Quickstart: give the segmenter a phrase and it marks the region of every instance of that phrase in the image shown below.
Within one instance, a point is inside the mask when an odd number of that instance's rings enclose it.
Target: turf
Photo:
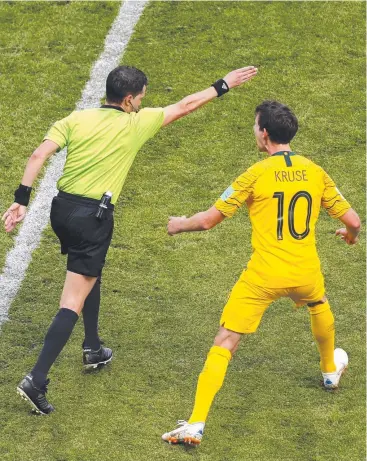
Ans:
[[[289,104],[300,118],[300,131],[291,147],[324,166],[364,220],[365,200],[365,5],[358,2],[213,2],[152,2],[139,23],[122,62],[145,69],[150,80],[145,105],[164,106],[211,83],[232,68],[252,63],[260,67],[257,79],[164,130],[140,152],[127,181],[117,209],[115,234],[104,275],[101,326],[101,335],[114,350],[115,358],[110,366],[92,375],[81,372],[81,321],[51,373],[50,399],[58,409],[50,418],[34,418],[13,391],[18,381],[32,366],[41,347],[44,334],[57,308],[66,264],[59,254],[55,236],[48,228],[0,336],[1,389],[0,416],[0,455],[2,460],[57,461],[153,460],[258,461],[361,461],[365,459],[365,270],[364,235],[358,247],[348,247],[333,237],[338,224],[322,213],[318,227],[318,245],[330,300],[336,317],[337,343],[349,352],[351,365],[339,391],[331,394],[321,390],[317,354],[305,310],[294,311],[288,301],[276,302],[265,315],[259,331],[245,339],[231,365],[221,393],[217,397],[207,425],[203,445],[193,451],[162,444],[159,435],[173,427],[176,419],[190,416],[196,380],[214,336],[224,301],[250,255],[250,228],[245,210],[210,232],[169,237],[165,234],[166,216],[189,214],[209,207],[236,176],[262,156],[256,150],[252,131],[254,107],[265,98],[275,98]],[[89,35],[83,49],[90,59],[83,72],[71,67],[69,84],[49,81],[50,75],[39,70],[38,78],[58,88],[58,101],[68,101],[65,110],[77,100],[95,53],[95,41],[102,44],[102,32],[98,41],[94,34]],[[6,198],[20,177],[27,153],[18,154],[19,144],[11,144],[2,160],[13,158],[14,168],[1,193]],[[29,127],[33,117],[27,117],[26,140],[32,131],[35,143],[58,112],[54,109],[35,116],[38,127],[38,136]],[[16,14],[27,15],[26,5],[1,5],[0,13],[12,8]],[[22,124],[16,117],[4,120],[9,134],[13,123]],[[28,46],[37,55],[37,47],[30,34]],[[79,23],[90,21],[89,15],[80,13]],[[98,15],[108,29],[107,18],[99,11]],[[67,8],[83,8],[83,4],[71,4]]]

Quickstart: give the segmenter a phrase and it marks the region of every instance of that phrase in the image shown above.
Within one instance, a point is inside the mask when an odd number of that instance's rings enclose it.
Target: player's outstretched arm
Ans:
[[[189,218],[185,216],[177,217],[170,217],[167,227],[167,231],[169,235],[173,235],[184,232],[198,231],[202,231],[211,229],[224,220],[225,216],[213,206],[206,211],[198,213]]]
[[[200,92],[188,96],[175,104],[164,107],[164,116],[163,127],[178,119],[191,113],[215,98],[224,94],[232,88],[239,86],[255,77],[258,69],[253,66],[248,66],[229,72],[224,78],[217,81],[210,87]]]
[[[355,244],[358,240],[358,236],[360,232],[361,224],[360,219],[358,215],[354,209],[350,208],[346,213],[338,218],[345,226],[345,228],[338,229],[336,232],[336,235],[340,235],[342,240],[343,240],[349,245]]]
[[[29,159],[26,166],[22,181],[15,193],[15,198],[14,202],[3,215],[2,218],[6,232],[11,232],[16,226],[20,222],[24,219],[29,201],[33,183],[37,177],[43,165],[47,159],[59,149],[59,146],[51,140],[46,140],[35,150]]]

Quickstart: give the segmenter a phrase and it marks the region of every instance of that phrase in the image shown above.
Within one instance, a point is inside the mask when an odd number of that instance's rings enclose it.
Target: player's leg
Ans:
[[[242,334],[229,330],[221,326],[215,339],[214,344],[210,350],[203,368],[198,380],[195,402],[193,410],[188,422],[191,424],[198,422],[205,423],[214,398],[217,393],[221,388],[223,384],[229,362],[233,356],[240,342]]]
[[[270,292],[247,282],[245,277],[241,277],[233,289],[230,297],[224,309],[220,322],[220,328],[213,345],[209,352],[203,369],[198,380],[194,406],[193,410],[188,422],[181,421],[178,428],[162,435],[163,440],[172,443],[184,443],[199,444],[201,441],[207,417],[215,396],[222,387],[229,363],[238,346],[242,335],[255,332],[259,325],[263,314],[271,302],[275,299]]]
[[[348,365],[348,354],[341,348],[334,349],[335,341],[335,335],[334,318],[328,300],[324,297],[319,302],[309,303],[308,308],[310,315],[312,332],[317,344],[320,355],[320,365],[323,377],[324,387],[328,389],[336,389],[339,385],[340,378],[345,371]]]
[[[324,281],[320,273],[312,284],[296,288],[289,296],[295,301],[297,305],[303,305],[307,303],[310,315],[311,329],[317,345],[320,356],[320,366],[324,380],[324,384],[326,388],[333,388],[337,387],[341,376],[345,370],[348,363],[348,357],[345,351],[341,349],[334,349],[335,345],[335,332],[334,317],[325,294]]]
[[[17,388],[19,393],[25,398],[30,401],[35,410],[43,414],[47,414],[53,411],[53,407],[47,401],[45,395],[47,388],[47,374],[68,340],[77,321],[84,304],[86,298],[95,284],[96,277],[90,277],[68,271],[66,277],[65,283],[60,302],[60,308],[57,314],[54,318],[46,334],[43,347],[37,361],[30,374],[26,376]]]
[[[98,332],[98,322],[100,305],[101,293],[101,276],[99,276],[96,281],[91,291],[87,297],[85,301],[84,306],[82,311],[85,335],[83,343],[83,348],[89,348],[93,350],[99,350],[101,344]]]
[[[91,292],[84,303],[83,311],[83,315],[85,334],[85,338],[83,342],[83,363],[85,369],[95,369],[102,365],[105,365],[111,361],[113,357],[112,349],[102,346],[102,344],[98,334],[98,322],[100,302],[100,295],[101,277],[99,276]]]
[[[101,274],[97,279],[93,288],[86,299],[82,310],[85,334],[85,338],[82,345],[83,349],[83,363],[85,369],[95,369],[110,362],[113,356],[112,350],[106,347],[102,346],[102,344],[98,334],[98,323],[100,303]]]
[[[200,444],[202,438],[207,417],[215,396],[221,388],[227,371],[228,364],[237,348],[241,338],[241,334],[228,330],[221,326],[208,355],[202,371],[199,376],[196,393],[194,408],[188,422],[182,421],[178,421],[178,428],[162,435],[162,439],[170,443],[182,443],[196,445]]]
[[[319,351],[320,357],[320,365],[322,372],[328,373],[336,371],[336,366],[334,362],[335,327],[334,322],[334,317],[327,299],[325,296],[318,301],[312,303],[308,303],[308,310],[310,314],[311,330]]]

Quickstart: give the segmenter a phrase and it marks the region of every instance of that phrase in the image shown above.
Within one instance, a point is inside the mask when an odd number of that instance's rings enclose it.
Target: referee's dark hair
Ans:
[[[146,76],[143,72],[136,68],[128,66],[119,66],[111,71],[107,77],[106,86],[106,101],[112,103],[121,103],[126,96],[130,94],[134,96],[134,97],[143,91],[144,86],[147,85],[148,81]]]
[[[258,124],[261,131],[266,129],[269,135],[270,141],[280,144],[288,144],[293,138],[297,132],[298,128],[298,121],[296,117],[289,107],[279,102],[275,101],[266,100],[256,107],[255,114],[258,115]]]

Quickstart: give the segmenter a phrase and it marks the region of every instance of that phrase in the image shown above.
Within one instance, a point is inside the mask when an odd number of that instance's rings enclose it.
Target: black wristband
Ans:
[[[219,79],[214,83],[210,86],[213,86],[217,92],[219,97],[228,92],[229,92],[229,87],[227,83],[223,79]]]
[[[20,184],[18,188],[14,193],[14,201],[19,204],[21,205],[28,206],[32,189],[32,187],[25,186],[21,184]]]

